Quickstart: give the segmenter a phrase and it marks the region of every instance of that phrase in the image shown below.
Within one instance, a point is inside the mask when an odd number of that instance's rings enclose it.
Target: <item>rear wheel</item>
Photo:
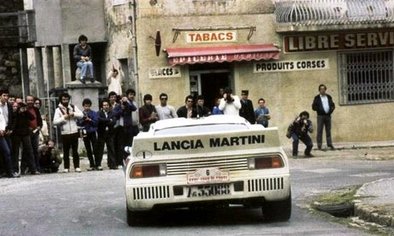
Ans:
[[[290,193],[289,197],[284,200],[280,201],[265,202],[262,209],[264,219],[270,221],[286,221],[290,219],[292,206],[291,203],[291,195]]]
[[[126,206],[127,214],[127,222],[129,226],[137,226],[142,224],[143,223],[143,219],[144,215],[143,212],[139,212],[131,211]]]

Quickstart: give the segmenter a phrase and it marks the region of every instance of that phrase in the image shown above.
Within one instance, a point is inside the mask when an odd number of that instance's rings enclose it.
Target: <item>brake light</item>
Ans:
[[[157,164],[153,165],[134,165],[131,170],[130,174],[130,178],[137,178],[154,177],[166,175],[166,166],[161,164]]]
[[[249,169],[263,169],[280,168],[284,166],[284,164],[282,158],[278,155],[274,155],[276,156],[270,156],[258,158],[253,158],[249,159]]]

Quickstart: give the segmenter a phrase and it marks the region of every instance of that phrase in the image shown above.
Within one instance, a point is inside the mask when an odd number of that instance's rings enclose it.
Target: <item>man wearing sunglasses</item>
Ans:
[[[156,106],[156,110],[158,114],[159,118],[159,120],[169,119],[178,117],[176,113],[175,108],[172,106],[167,104],[168,99],[168,95],[164,93],[161,93],[159,97],[160,99],[160,105],[158,105]]]

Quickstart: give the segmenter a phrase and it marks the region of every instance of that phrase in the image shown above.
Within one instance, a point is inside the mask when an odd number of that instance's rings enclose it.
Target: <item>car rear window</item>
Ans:
[[[165,128],[158,130],[156,130],[154,134],[155,136],[168,135],[192,134],[211,133],[230,131],[235,131],[248,130],[248,126],[244,124],[210,124],[206,125],[196,125],[177,127],[173,127]]]

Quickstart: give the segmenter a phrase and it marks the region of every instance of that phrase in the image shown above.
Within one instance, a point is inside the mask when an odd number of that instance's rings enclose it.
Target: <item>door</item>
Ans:
[[[195,71],[190,73],[190,92],[195,98],[198,95],[203,95],[205,100],[205,106],[210,109],[214,106],[215,98],[219,98],[219,92],[221,88],[231,87],[230,72],[229,70],[222,70],[218,71]]]

